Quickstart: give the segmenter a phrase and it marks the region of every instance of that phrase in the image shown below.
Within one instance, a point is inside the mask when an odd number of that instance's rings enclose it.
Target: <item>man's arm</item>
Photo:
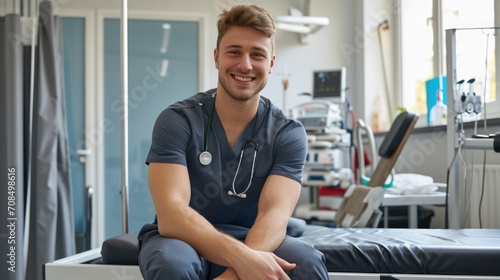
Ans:
[[[234,268],[241,279],[287,279],[281,267],[289,264],[280,259],[276,260],[274,254],[253,250],[243,243],[217,230],[202,216],[189,206],[190,194],[190,184],[188,172],[186,167],[178,164],[150,163],[148,174],[149,184],[158,219],[158,228],[161,235],[182,240],[190,245],[202,256],[208,260],[223,266]],[[272,275],[278,275],[280,278],[271,278]]]
[[[245,241],[246,245],[254,249],[259,250],[273,252],[277,249],[284,239],[288,222],[294,210],[300,195],[301,187],[297,181],[278,175],[271,175],[266,181],[259,200],[258,211],[258,215],[254,224],[250,230]]]
[[[230,256],[236,251],[242,251],[246,249],[244,244],[233,238],[220,232],[216,229],[202,216],[189,206],[191,190],[188,172],[185,166],[176,164],[154,163],[150,163],[148,173],[148,179],[150,188],[158,219],[158,229],[161,235],[182,240],[189,244],[199,252],[204,257],[213,262],[223,265],[228,265],[231,263]]]
[[[258,215],[254,224],[246,237],[245,244],[249,247],[256,250],[264,252],[274,252],[284,240],[286,233],[286,228],[300,195],[301,185],[297,182],[291,179],[277,175],[270,175],[267,180],[260,195],[258,209]],[[235,271],[231,269],[227,269],[218,279],[238,279]],[[295,268],[287,264],[281,268],[287,270]],[[274,256],[277,263],[281,261],[277,256]]]

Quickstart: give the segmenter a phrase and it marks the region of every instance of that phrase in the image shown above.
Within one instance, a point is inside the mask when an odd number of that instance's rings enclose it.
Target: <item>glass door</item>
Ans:
[[[87,157],[91,151],[85,144],[85,48],[85,18],[79,17],[62,17],[61,30],[64,59],[63,58],[66,101],[66,108],[70,154],[70,167],[74,214],[76,247],[77,253],[89,249],[90,249],[90,234],[91,228],[87,211],[89,205],[87,197],[88,189],[85,182],[85,166]]]
[[[157,116],[164,109],[171,104],[195,94],[199,89],[199,69],[200,65],[199,50],[199,21],[168,21],[162,20],[128,19],[128,53],[128,80],[129,160],[129,232],[138,231],[144,223],[153,221],[155,210],[150,194],[147,179],[147,166],[145,160],[150,146],[152,129]],[[104,72],[104,103],[103,114],[107,129],[104,133],[104,186],[105,238],[122,234],[121,181],[122,168],[121,135],[121,116],[122,110],[120,72],[120,23],[118,19],[105,18],[103,24]]]

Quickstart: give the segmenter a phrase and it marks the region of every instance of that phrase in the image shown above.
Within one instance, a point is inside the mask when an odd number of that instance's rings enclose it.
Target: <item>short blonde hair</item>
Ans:
[[[220,13],[217,24],[218,31],[217,44],[217,49],[219,49],[221,40],[231,26],[235,26],[252,27],[266,34],[271,39],[272,45],[272,52],[274,52],[275,42],[274,35],[276,31],[275,21],[266,9],[263,8],[254,4],[236,4],[229,9],[225,9]]]

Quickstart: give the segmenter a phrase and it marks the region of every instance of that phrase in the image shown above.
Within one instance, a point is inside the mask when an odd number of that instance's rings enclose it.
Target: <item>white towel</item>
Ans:
[[[427,194],[435,192],[439,188],[434,182],[432,177],[424,175],[411,173],[401,173],[394,176],[393,186],[384,190],[389,193],[405,195],[414,194]]]

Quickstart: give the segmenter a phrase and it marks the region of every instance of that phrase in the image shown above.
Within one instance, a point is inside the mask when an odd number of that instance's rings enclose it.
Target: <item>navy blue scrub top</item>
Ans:
[[[221,122],[215,109],[208,135],[208,150],[212,156],[212,162],[208,165],[202,165],[199,160],[199,156],[204,150],[205,133],[214,99],[215,88],[206,92],[202,92],[170,106],[159,114],[153,129],[152,144],[146,162],[170,163],[181,164],[188,168],[191,187],[191,195],[190,206],[213,224],[231,224],[251,228],[257,215],[258,199],[266,179],[270,175],[281,175],[301,183],[307,150],[307,136],[301,123],[288,118],[266,98],[261,96],[257,116],[247,126],[231,150]],[[255,146],[249,139],[254,139],[258,145],[254,174],[251,185],[246,194],[246,199],[228,195],[228,191],[232,191],[233,182],[243,146],[245,147],[238,175],[234,184],[236,193],[243,193],[249,183]],[[276,186],[286,192],[288,186]]]

